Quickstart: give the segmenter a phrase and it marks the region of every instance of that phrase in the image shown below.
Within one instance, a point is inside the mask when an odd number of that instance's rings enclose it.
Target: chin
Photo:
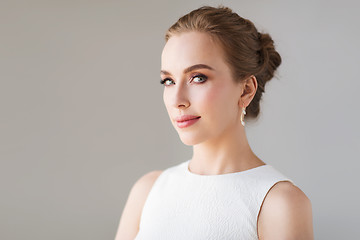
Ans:
[[[204,141],[205,140],[201,137],[194,134],[188,133],[179,133],[180,140],[185,144],[185,145],[190,146],[196,145]]]

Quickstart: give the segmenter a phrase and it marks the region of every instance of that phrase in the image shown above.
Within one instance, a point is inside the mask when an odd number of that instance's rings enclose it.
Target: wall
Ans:
[[[204,4],[217,5],[221,2],[255,23],[259,30],[270,32],[283,59],[278,75],[266,87],[259,121],[247,124],[246,129],[250,144],[257,155],[293,179],[312,201],[316,239],[349,239],[360,234],[356,222],[359,212],[358,170],[360,166],[358,159],[360,144],[359,118],[357,93],[360,86],[358,75],[360,33],[357,26],[360,20],[356,1],[196,1],[185,0],[179,1],[10,1],[1,1],[0,14],[0,162],[0,239],[114,239],[118,222],[131,187],[138,178],[149,171],[170,167],[191,157],[192,149],[182,144],[171,124],[162,100],[162,87],[159,83],[160,57],[166,29],[182,15]]]

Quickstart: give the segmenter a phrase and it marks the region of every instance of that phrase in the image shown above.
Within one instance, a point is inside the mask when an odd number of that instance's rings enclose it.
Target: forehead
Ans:
[[[161,64],[162,69],[166,70],[170,70],[183,69],[191,65],[198,64],[207,64],[213,66],[215,69],[217,66],[221,67],[224,65],[223,56],[223,52],[221,47],[210,35],[206,33],[194,32],[187,32],[172,36],[167,42],[164,47],[161,58]]]

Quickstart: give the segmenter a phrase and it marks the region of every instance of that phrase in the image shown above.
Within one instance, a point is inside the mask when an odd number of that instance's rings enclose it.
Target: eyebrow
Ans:
[[[192,71],[199,69],[205,69],[214,70],[213,68],[205,64],[196,64],[194,65],[189,67],[184,70],[183,73],[185,74]],[[161,69],[160,73],[163,74],[171,75],[168,71],[162,70]]]

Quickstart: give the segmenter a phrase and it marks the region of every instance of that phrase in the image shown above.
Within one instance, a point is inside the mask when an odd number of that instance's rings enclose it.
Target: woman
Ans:
[[[193,155],[191,159],[162,171],[153,171],[142,176],[134,185],[130,193],[121,218],[116,240],[125,239],[247,239],[313,239],[312,213],[310,200],[306,196],[294,183],[271,166],[266,164],[254,154],[249,145],[244,128],[246,119],[257,117],[260,111],[259,104],[266,82],[272,78],[281,61],[281,57],[275,49],[270,35],[259,33],[253,23],[239,16],[227,7],[215,7],[204,6],[189,13],[178,20],[166,33],[166,43],[162,53],[161,82],[164,86],[163,99],[171,121],[183,143],[193,146]]]

